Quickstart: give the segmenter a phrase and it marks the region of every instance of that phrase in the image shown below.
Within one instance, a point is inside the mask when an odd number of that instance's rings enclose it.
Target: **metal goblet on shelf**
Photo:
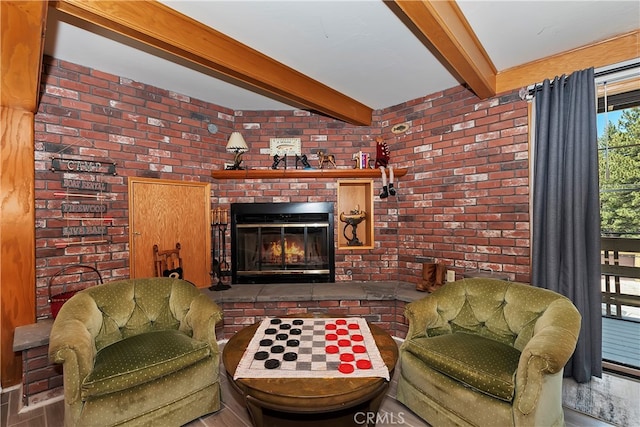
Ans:
[[[357,205],[355,210],[351,210],[349,214],[345,214],[343,211],[340,215],[340,221],[345,223],[345,226],[343,230],[343,235],[347,241],[347,246],[362,246],[364,242],[361,242],[357,236],[357,227],[360,223],[366,219],[366,212],[360,210],[359,205]],[[347,228],[351,225],[351,237],[347,236]]]

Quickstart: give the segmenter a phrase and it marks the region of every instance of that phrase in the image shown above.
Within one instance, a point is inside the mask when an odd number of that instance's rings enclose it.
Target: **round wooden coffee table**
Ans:
[[[376,414],[389,384],[387,380],[379,377],[361,378],[247,378],[233,379],[237,367],[244,353],[260,324],[256,323],[239,331],[225,344],[222,357],[226,372],[230,382],[244,398],[248,409],[256,427],[317,426],[368,425],[365,421],[367,414]],[[395,367],[398,356],[397,344],[389,334],[379,327],[369,324],[372,335],[391,376]],[[314,317],[310,315],[298,315],[294,317]],[[325,317],[341,317],[339,316],[321,316]]]

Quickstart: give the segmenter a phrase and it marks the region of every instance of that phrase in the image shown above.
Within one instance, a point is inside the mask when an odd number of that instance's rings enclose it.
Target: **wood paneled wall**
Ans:
[[[13,334],[15,327],[35,322],[35,286],[34,188],[33,113],[2,107],[0,117],[2,131],[2,144],[0,174],[1,181],[0,254],[2,264],[0,271],[1,305],[0,320],[2,343],[0,354],[2,369],[2,387],[18,383],[21,377],[21,359],[19,354],[13,353]]]
[[[47,3],[28,1],[1,1],[1,36],[0,139],[1,146],[0,159],[0,376],[2,388],[19,383],[21,378],[21,356],[13,352],[14,327],[35,322],[35,289],[34,170],[34,116],[38,98],[45,25],[47,13]]]

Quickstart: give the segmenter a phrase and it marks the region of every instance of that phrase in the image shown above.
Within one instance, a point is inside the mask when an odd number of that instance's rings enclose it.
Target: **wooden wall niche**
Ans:
[[[128,182],[129,192],[130,274],[131,278],[142,277],[155,277],[155,270],[153,246],[157,244],[160,250],[173,249],[178,242],[181,246],[180,254],[183,264],[184,278],[200,287],[209,287],[211,283],[211,255],[210,184],[204,183],[130,177]]]
[[[338,224],[338,249],[372,249],[374,246],[374,210],[373,179],[346,179],[337,181],[337,215],[336,224]],[[354,215],[355,210],[364,211],[365,217],[357,226],[356,233],[357,238],[362,244],[349,246],[349,240],[353,238],[352,226],[342,221],[345,216]]]

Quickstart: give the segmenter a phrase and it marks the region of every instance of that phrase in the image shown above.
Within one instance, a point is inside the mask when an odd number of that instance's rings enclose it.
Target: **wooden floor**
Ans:
[[[640,368],[640,322],[634,321],[602,317],[602,341],[602,352],[603,360],[619,363],[629,366]]]
[[[0,427],[63,427],[63,402],[59,400],[18,414],[18,407],[20,400],[20,391],[18,387],[9,391],[2,393],[0,411]],[[213,414],[200,418],[186,425],[189,427],[251,427],[251,421],[242,399],[231,387],[224,373],[224,367],[221,366],[222,404],[221,410]],[[401,426],[410,427],[428,427],[430,426],[401,404],[395,400],[397,380],[401,368],[399,365],[395,371],[387,395],[380,408],[380,414],[385,414],[389,423],[378,423],[378,427],[397,426],[400,415],[404,422]],[[593,418],[565,408],[565,420],[567,427],[607,427],[611,425]]]

